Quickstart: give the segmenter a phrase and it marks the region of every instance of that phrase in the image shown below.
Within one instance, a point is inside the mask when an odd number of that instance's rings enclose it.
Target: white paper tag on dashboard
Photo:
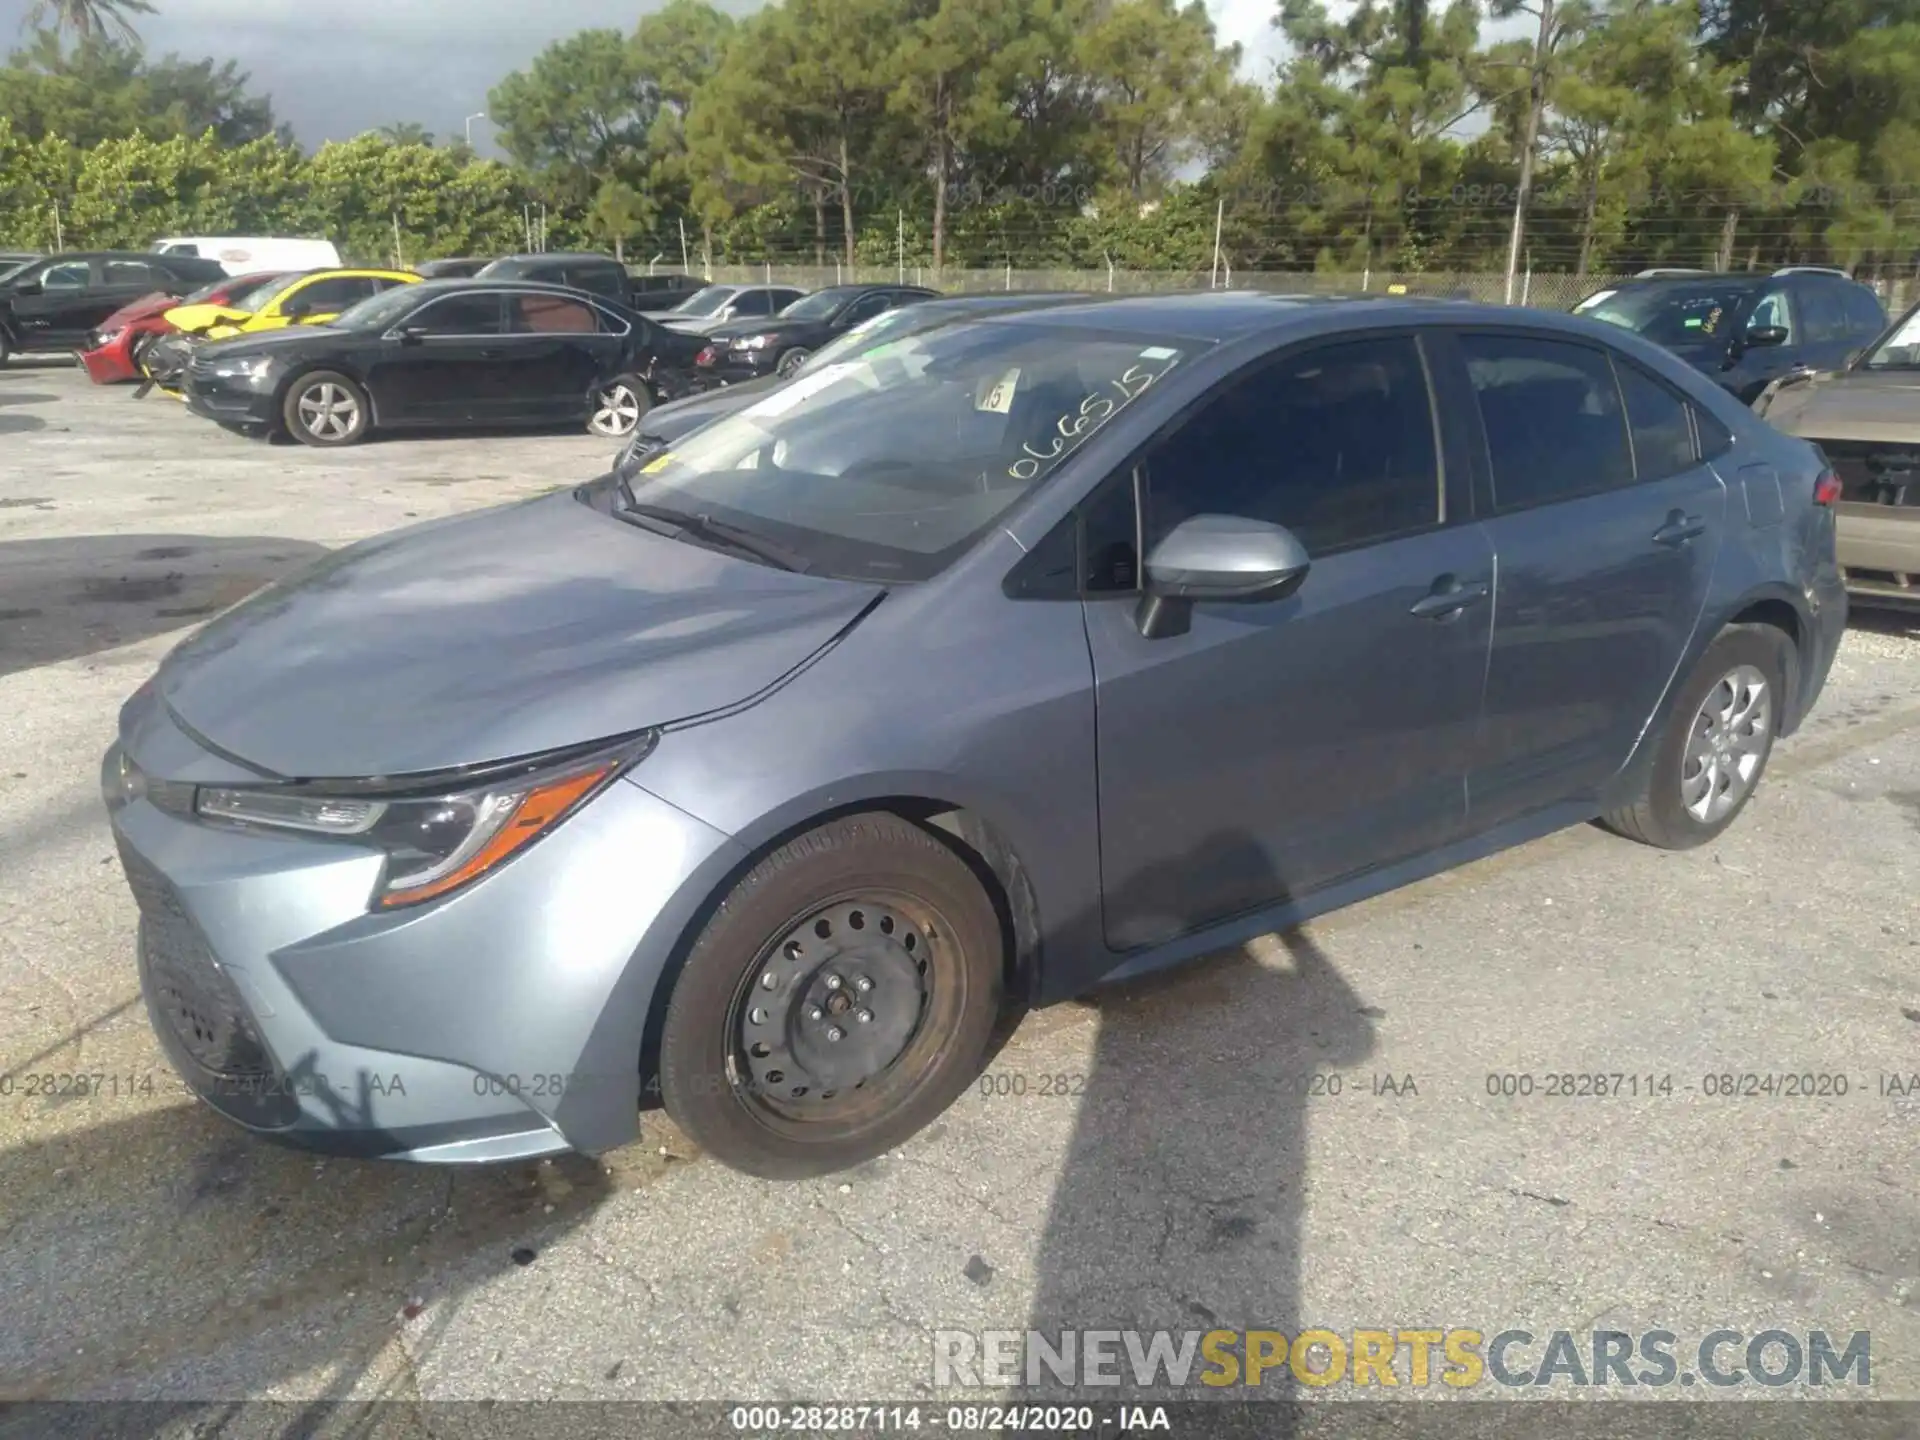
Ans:
[[[1009,414],[1021,373],[1020,368],[1015,367],[1008,370],[976,405],[976,410],[981,413]]]

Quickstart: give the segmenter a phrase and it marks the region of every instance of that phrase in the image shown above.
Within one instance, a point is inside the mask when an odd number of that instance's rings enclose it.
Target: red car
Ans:
[[[141,360],[151,343],[174,328],[163,318],[169,311],[186,304],[229,304],[242,295],[280,277],[284,272],[257,272],[222,279],[183,297],[157,291],[130,303],[109,316],[90,336],[90,347],[79,356],[91,379],[98,385],[132,381],[141,378]]]

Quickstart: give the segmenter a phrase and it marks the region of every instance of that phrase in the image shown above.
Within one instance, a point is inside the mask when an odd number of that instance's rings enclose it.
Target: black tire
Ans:
[[[812,352],[808,349],[801,347],[795,347],[784,352],[779,356],[775,366],[775,374],[782,378],[790,378],[810,356]]]
[[[618,375],[593,397],[593,409],[586,424],[589,433],[612,439],[630,439],[654,404],[652,393],[644,379],[632,374]],[[624,391],[632,406],[614,404],[613,397],[616,391]],[[610,420],[618,411],[618,427]]]
[[[158,337],[149,333],[142,333],[134,338],[130,343],[128,352],[129,360],[137,378],[145,374],[144,360]]]
[[[1619,835],[1660,849],[1686,850],[1708,843],[1727,829],[1740,814],[1762,780],[1787,701],[1786,678],[1793,673],[1790,638],[1772,625],[1730,626],[1713,641],[1679,691],[1656,745],[1645,792],[1635,803],[1602,816],[1602,823]],[[1710,744],[1706,705],[1744,670],[1757,671],[1766,684],[1767,708],[1761,728],[1746,727],[1756,764],[1740,780],[1738,791],[1689,761],[1687,748],[1698,732]],[[1689,808],[1684,795],[1690,781],[1706,784],[1704,793],[1726,794],[1732,803],[1705,819]],[[1742,751],[1729,752],[1740,765]]]
[[[366,435],[371,421],[371,405],[365,390],[352,379],[338,372],[314,371],[298,376],[290,385],[282,398],[281,415],[285,430],[303,444],[324,448],[335,448],[356,443]],[[323,425],[317,419],[323,410],[329,421]]]
[[[973,870],[954,850],[926,830],[889,813],[867,813],[836,820],[799,836],[768,854],[733,887],[696,940],[673,989],[660,1044],[660,1088],[667,1112],[700,1147],[730,1167],[768,1179],[805,1179],[858,1165],[901,1143],[946,1110],[979,1073],[1001,1006],[1005,946],[999,914]],[[757,1032],[773,1045],[747,1042]]]
[[[10,336],[4,325],[0,325],[0,368],[5,367],[13,355],[13,344]]]

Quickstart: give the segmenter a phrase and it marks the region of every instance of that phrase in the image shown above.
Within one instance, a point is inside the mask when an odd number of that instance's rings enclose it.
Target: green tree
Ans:
[[[1083,34],[1075,57],[1097,94],[1095,127],[1114,175],[1136,200],[1160,189],[1192,154],[1208,128],[1209,114],[1229,97],[1240,48],[1219,46],[1202,0],[1179,6],[1175,0],[1114,0]]]
[[[403,121],[378,127],[374,133],[391,144],[434,146],[436,136],[419,122]]]
[[[22,27],[30,29],[48,28],[58,35],[69,35],[82,44],[95,39],[108,39],[137,44],[138,34],[128,16],[154,14],[154,6],[147,0],[34,0],[25,13]]]
[[[489,112],[497,128],[498,142],[513,160],[533,174],[562,203],[587,206],[602,183],[618,180],[637,185],[645,181],[649,133],[658,112],[658,92],[641,69],[634,47],[616,30],[588,30],[549,46],[526,69],[509,74],[489,95]]]
[[[712,85],[738,29],[733,18],[702,0],[672,0],[665,8],[642,17],[631,41],[638,73],[654,92],[658,108],[648,137],[649,187],[658,205],[663,199],[678,208],[693,210],[702,221],[703,247],[710,255],[712,242],[711,204],[702,208],[694,194],[703,176],[703,167],[695,164],[690,119],[696,99]]]

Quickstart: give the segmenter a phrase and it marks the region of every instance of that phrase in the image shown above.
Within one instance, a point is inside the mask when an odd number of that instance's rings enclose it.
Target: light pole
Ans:
[[[489,116],[483,112],[478,112],[466,118],[465,125],[465,139],[468,150],[472,150],[471,126],[474,119],[488,120]]]

